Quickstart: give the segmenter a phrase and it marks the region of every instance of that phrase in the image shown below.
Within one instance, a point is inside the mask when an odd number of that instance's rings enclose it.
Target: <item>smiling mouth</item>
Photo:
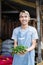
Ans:
[[[28,22],[25,20],[23,20],[23,22]]]

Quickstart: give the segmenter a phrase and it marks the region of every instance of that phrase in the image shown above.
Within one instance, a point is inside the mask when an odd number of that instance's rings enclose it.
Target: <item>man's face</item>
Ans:
[[[21,13],[19,19],[21,23],[21,25],[27,25],[30,19],[29,15],[26,13]]]

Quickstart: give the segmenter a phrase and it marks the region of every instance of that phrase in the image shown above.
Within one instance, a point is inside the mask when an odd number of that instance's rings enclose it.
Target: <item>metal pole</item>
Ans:
[[[37,20],[37,27],[39,39],[38,42],[38,62],[41,62],[42,58],[41,57],[41,32],[40,27],[41,29],[40,24],[40,9],[39,4],[39,0],[36,0],[36,8]]]

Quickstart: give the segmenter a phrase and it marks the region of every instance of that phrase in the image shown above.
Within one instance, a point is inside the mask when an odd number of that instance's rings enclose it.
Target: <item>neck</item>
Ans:
[[[21,25],[22,30],[23,29],[26,29],[29,25]]]

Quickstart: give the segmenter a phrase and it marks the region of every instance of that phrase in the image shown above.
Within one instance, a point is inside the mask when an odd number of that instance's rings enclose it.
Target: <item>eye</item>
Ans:
[[[23,16],[20,16],[20,18],[23,18]]]
[[[24,17],[27,18],[27,16]]]

